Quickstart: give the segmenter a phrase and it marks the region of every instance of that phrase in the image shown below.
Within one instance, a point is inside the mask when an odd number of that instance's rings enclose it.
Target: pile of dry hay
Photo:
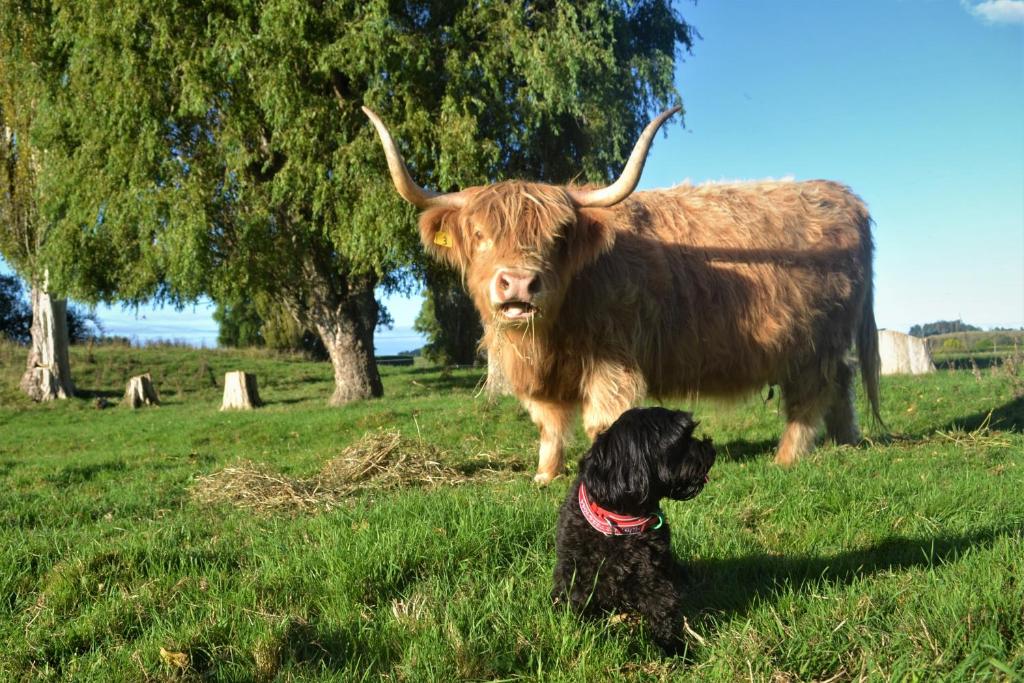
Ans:
[[[326,463],[319,473],[309,478],[290,478],[274,472],[264,465],[243,461],[207,476],[197,477],[191,493],[194,499],[205,504],[230,503],[238,507],[260,511],[310,512],[338,507],[347,497],[366,490],[387,490],[410,486],[430,487],[458,484],[466,481],[466,477],[454,469],[439,464],[444,453],[435,446],[418,440],[405,439],[396,430],[383,430],[369,434]]]

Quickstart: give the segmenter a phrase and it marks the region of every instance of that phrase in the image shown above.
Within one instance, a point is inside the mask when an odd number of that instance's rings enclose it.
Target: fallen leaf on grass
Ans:
[[[163,662],[171,666],[181,669],[186,669],[189,664],[189,658],[187,653],[179,652],[169,651],[162,647],[161,646],[159,653]]]

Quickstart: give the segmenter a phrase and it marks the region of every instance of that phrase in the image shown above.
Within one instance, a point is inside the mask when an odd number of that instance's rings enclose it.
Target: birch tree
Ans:
[[[44,249],[49,235],[47,219],[40,212],[37,182],[43,162],[43,154],[31,143],[31,130],[36,108],[40,100],[41,79],[32,59],[18,59],[36,49],[37,34],[30,32],[20,37],[18,46],[12,42],[16,17],[6,17],[0,32],[0,255],[29,283],[32,318],[26,370],[20,382],[21,389],[35,401],[64,399],[75,395],[70,366],[66,298],[54,295],[50,287],[48,270]]]

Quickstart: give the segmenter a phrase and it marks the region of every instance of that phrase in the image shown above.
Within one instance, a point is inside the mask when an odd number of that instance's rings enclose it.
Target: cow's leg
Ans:
[[[639,402],[646,393],[646,385],[641,372],[610,363],[597,363],[588,380],[582,405],[582,415],[583,425],[589,439],[593,441],[599,433],[608,428],[624,412]]]
[[[781,439],[775,460],[776,464],[789,467],[813,448],[823,418],[834,396],[828,374],[821,372],[803,372],[788,379],[782,383],[783,400],[787,422]]]
[[[837,368],[833,391],[832,401],[825,414],[825,424],[828,437],[838,444],[857,444],[860,440],[860,433],[858,428],[854,403],[855,395],[852,370],[846,362],[840,362]]]
[[[568,437],[575,409],[573,403],[553,402],[525,399],[523,402],[540,434],[539,461],[534,480],[537,484],[545,485],[563,472],[564,464],[563,458],[564,444]]]

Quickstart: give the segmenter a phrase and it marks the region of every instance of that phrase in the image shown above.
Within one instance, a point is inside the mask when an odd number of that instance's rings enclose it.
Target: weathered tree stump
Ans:
[[[221,410],[234,409],[252,409],[263,405],[258,394],[256,375],[239,371],[226,372],[225,378],[223,399]]]
[[[150,373],[146,373],[141,375],[132,377],[129,380],[122,403],[126,406],[132,409],[137,409],[144,406],[155,405],[159,405],[160,402],[156,391],[153,385]]]
[[[41,284],[33,283],[31,291],[32,310],[31,341],[26,370],[20,382],[21,389],[35,401],[45,401],[68,398],[74,395],[74,386],[70,378],[69,343],[67,325],[66,300],[52,298],[48,291],[48,273]]]

